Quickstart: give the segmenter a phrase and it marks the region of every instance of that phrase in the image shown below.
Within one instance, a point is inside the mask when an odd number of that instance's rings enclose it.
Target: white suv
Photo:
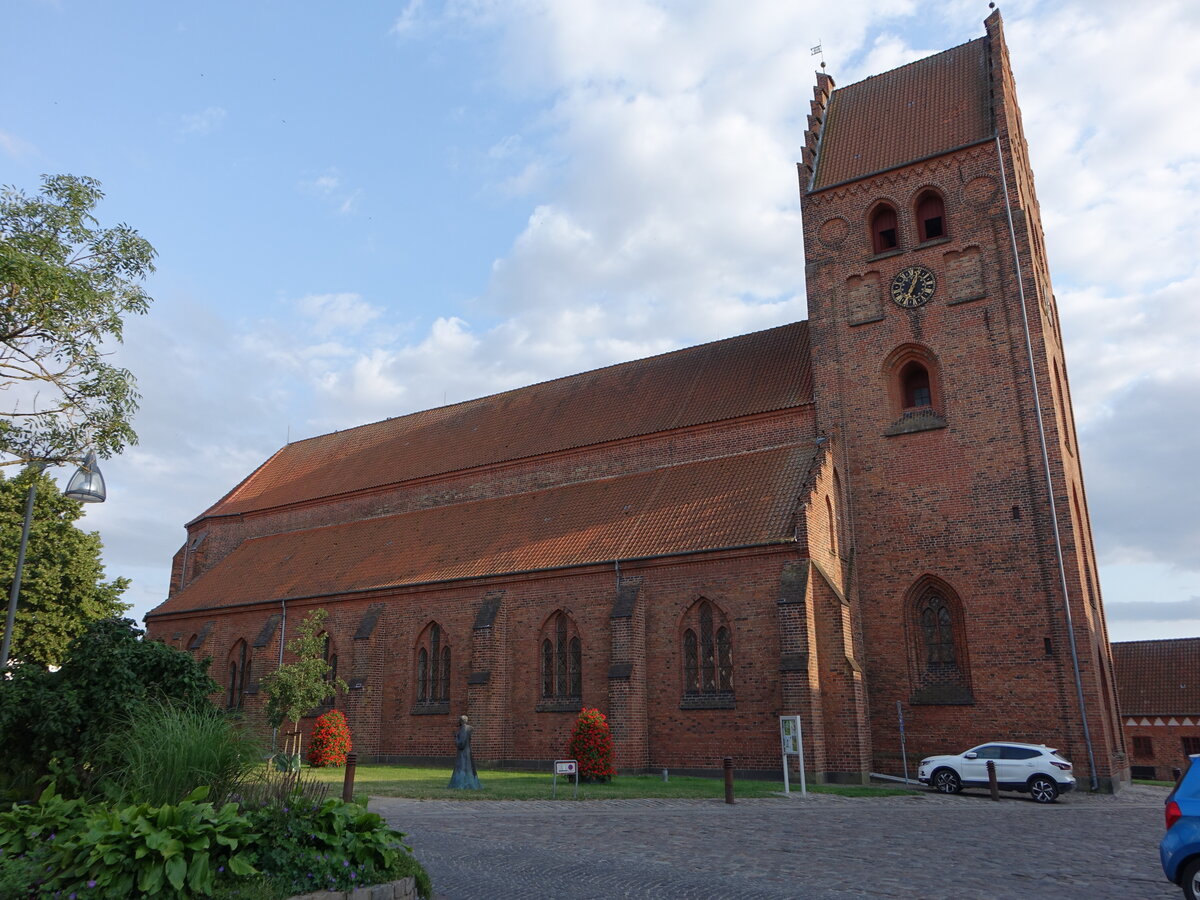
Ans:
[[[1073,790],[1076,785],[1071,763],[1058,754],[1056,750],[1040,744],[990,742],[972,748],[961,754],[929,757],[921,760],[917,777],[921,783],[930,785],[939,792],[948,794],[957,793],[965,787],[989,787],[988,764],[993,761],[999,789],[1026,792],[1038,803],[1052,803],[1061,794]]]

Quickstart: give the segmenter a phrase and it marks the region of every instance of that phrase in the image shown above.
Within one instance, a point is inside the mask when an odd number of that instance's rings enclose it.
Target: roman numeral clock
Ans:
[[[893,278],[890,287],[890,298],[898,305],[905,308],[917,308],[928,302],[933,296],[936,289],[936,277],[930,269],[917,265],[900,270]]]

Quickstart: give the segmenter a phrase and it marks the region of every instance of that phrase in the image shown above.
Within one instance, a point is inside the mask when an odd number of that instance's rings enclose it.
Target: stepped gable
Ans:
[[[1121,715],[1195,715],[1200,712],[1200,638],[1112,642],[1114,677]]]
[[[216,566],[148,614],[147,620],[168,614],[309,597],[338,596],[377,589],[726,548],[783,543],[794,540],[794,515],[798,498],[811,474],[817,449],[794,446],[746,453],[554,488],[247,540]]]
[[[813,191],[830,187],[963,147],[991,137],[994,132],[991,113],[987,38],[982,38],[834,91],[829,100],[822,132]]]
[[[553,452],[812,403],[812,394],[807,322],[800,322],[587,372],[449,406],[437,408],[292,443],[284,447],[195,521],[280,507]]]

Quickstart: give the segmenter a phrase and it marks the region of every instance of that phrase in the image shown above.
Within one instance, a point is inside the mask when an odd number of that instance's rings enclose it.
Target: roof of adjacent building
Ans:
[[[288,444],[198,518],[265,510],[548,453],[802,405],[812,402],[812,389],[807,322],[796,323],[612,366],[445,407],[441,407]]]
[[[660,468],[618,477],[563,485],[558,487],[251,539],[149,614],[153,616],[307,597],[341,596],[351,593],[472,578],[730,548],[789,543],[795,541],[795,511],[819,452],[813,447],[787,446]]]
[[[834,91],[829,99],[820,143],[813,189],[816,190],[867,176],[966,146],[994,135],[990,101],[988,39],[984,37]]]
[[[1114,674],[1120,710],[1123,715],[1200,715],[1200,638],[1112,642]]]

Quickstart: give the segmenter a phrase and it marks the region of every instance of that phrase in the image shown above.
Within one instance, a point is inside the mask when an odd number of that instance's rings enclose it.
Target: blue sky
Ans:
[[[287,441],[805,317],[800,213],[795,175],[819,42],[830,73],[842,85],[983,35],[984,2],[656,2],[613,0],[316,3],[312,2],[160,3],[8,0],[4,105],[0,106],[0,182],[33,192],[43,172],[90,175],[104,182],[103,223],[129,222],[158,248],[151,314],[131,323],[116,358],[136,373],[143,396],[137,446],[105,464],[110,502],[88,510],[86,524],[101,531],[109,574],[131,576],[136,617],[165,598],[171,558],[189,521]],[[1200,120],[1187,112],[1200,85],[1200,6],[1176,1],[1146,6],[1103,1],[1001,4],[1046,226],[1111,638],[1115,640],[1200,635],[1200,492],[1194,472],[1200,416],[1200,262]]]

